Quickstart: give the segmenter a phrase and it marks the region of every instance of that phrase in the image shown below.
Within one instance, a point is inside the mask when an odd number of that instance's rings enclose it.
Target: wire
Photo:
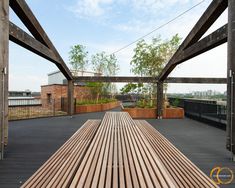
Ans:
[[[172,22],[176,20],[185,14],[198,6],[204,2],[206,0],[203,0],[201,1],[195,5],[183,12],[172,19],[156,28],[150,32],[140,37],[134,41],[128,44],[117,50],[110,54],[113,55],[125,49],[134,44],[140,40],[143,39],[156,31],[164,27]]]

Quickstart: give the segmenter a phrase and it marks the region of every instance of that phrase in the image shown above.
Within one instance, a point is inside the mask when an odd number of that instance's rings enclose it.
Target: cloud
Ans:
[[[110,16],[111,14],[115,15],[122,14],[126,14],[127,12],[126,8],[128,8],[128,13],[130,14],[139,15],[141,18],[144,14],[145,15],[151,16],[159,14],[159,10],[168,10],[174,8],[176,9],[175,4],[178,8],[179,7],[183,5],[192,4],[198,3],[203,1],[201,0],[77,0],[77,3],[69,8],[69,10],[73,12],[77,16],[81,18],[91,18],[105,16],[103,15]]]
[[[70,6],[70,10],[76,14],[77,16],[85,18],[90,17],[98,17],[104,15],[109,8],[108,8],[113,2],[113,0],[79,0],[76,4],[75,6],[71,7]]]

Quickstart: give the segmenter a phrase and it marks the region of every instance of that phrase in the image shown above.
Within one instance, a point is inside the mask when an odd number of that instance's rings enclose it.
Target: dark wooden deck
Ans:
[[[73,118],[67,117],[48,118],[10,122],[10,139],[6,154],[6,158],[4,161],[0,161],[0,187],[18,187],[27,179],[53,154],[87,119],[101,119],[105,113],[90,113],[73,116]],[[208,175],[211,169],[216,166],[225,166],[235,170],[235,163],[230,161],[230,153],[225,148],[225,131],[191,120],[186,118],[182,120],[148,120],[153,126],[167,138],[183,153],[199,167],[202,171]],[[234,187],[235,183],[230,185],[220,187]]]

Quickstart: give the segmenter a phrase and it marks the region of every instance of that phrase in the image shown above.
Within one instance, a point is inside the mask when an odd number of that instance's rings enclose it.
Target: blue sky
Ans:
[[[70,47],[76,44],[81,44],[85,46],[91,55],[103,51],[111,53],[142,36],[173,18],[201,1],[199,0],[69,0],[71,1],[63,0],[27,0],[27,2],[37,18],[69,67],[68,54]],[[40,85],[47,84],[47,73],[57,70],[56,66],[51,63],[10,42],[10,90],[22,90],[29,89],[35,91],[40,91]],[[193,59],[177,67],[170,76],[216,77],[226,77],[226,44],[211,51]],[[177,33],[183,38],[185,37],[199,18],[211,1],[212,0],[205,0],[198,6],[172,23],[157,31],[146,38],[148,42],[152,37],[160,35],[164,39],[168,38]],[[226,89],[225,85],[212,85],[170,84],[168,92],[188,92],[196,90],[205,90],[210,89],[222,91]],[[119,75],[131,75],[129,63],[133,54],[134,45],[133,45],[116,54],[121,68]],[[211,32],[227,22],[227,14],[225,12],[207,33]],[[10,19],[16,24],[27,31],[27,30],[11,10]]]

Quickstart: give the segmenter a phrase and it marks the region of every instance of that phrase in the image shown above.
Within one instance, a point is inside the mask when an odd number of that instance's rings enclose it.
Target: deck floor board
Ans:
[[[34,173],[59,147],[88,119],[102,119],[104,112],[100,113],[93,113],[76,115],[72,118],[66,117],[46,118],[20,121],[10,122],[9,133],[10,136],[9,145],[6,152],[6,159],[0,162],[0,187],[4,188],[18,187]],[[182,120],[148,120],[155,128],[169,140],[183,153],[205,173],[208,175],[210,171],[213,167],[218,165],[225,166],[235,169],[235,163],[230,161],[230,153],[225,148],[225,131],[207,125],[196,121],[185,118]],[[231,184],[223,187],[234,187],[235,184]],[[125,159],[123,155],[123,164]],[[121,137],[117,139],[123,139]],[[121,147],[125,147],[122,144]]]

